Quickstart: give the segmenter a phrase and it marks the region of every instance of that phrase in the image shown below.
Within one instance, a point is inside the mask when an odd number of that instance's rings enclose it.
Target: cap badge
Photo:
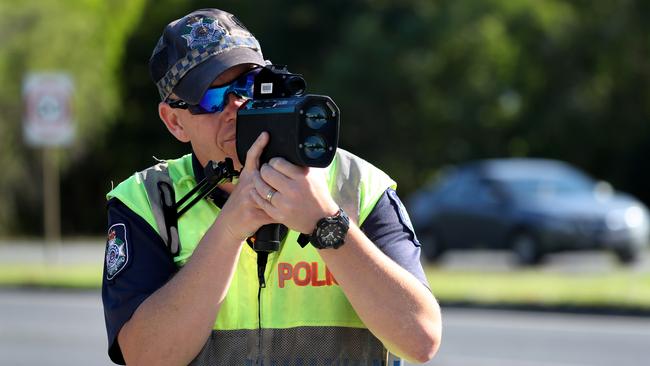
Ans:
[[[202,46],[208,46],[219,42],[221,39],[227,32],[225,28],[219,24],[218,20],[209,18],[194,18],[188,22],[187,27],[190,28],[188,32],[182,36],[187,42],[188,46],[192,49]]]

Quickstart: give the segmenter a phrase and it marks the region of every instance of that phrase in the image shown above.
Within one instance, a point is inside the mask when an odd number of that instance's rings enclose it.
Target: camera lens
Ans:
[[[307,158],[316,160],[322,157],[326,153],[327,149],[327,145],[323,137],[316,135],[311,135],[307,137],[302,145],[303,145],[304,152]]]
[[[306,110],[305,115],[305,121],[309,127],[316,130],[321,128],[327,121],[328,115],[326,110],[324,106],[320,105],[312,105]]]

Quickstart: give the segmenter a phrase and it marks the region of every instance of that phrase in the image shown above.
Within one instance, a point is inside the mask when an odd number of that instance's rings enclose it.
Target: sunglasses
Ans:
[[[222,112],[228,104],[228,96],[234,93],[237,97],[249,99],[253,97],[253,90],[255,77],[262,68],[256,68],[240,76],[231,82],[225,85],[212,87],[207,90],[197,105],[191,105],[182,100],[171,100],[167,102],[171,108],[186,109],[193,115],[202,114],[206,114]]]

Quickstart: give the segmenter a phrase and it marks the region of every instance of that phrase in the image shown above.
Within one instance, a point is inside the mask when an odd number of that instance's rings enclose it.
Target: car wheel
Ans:
[[[522,265],[534,265],[541,262],[543,255],[538,241],[536,237],[527,231],[519,231],[512,236],[511,241],[511,247],[516,257],[517,262]]]
[[[632,264],[638,261],[640,255],[640,251],[637,247],[631,246],[615,249],[615,254],[620,263],[625,264]]]
[[[444,248],[438,234],[433,231],[427,231],[422,234],[418,236],[421,243],[422,254],[428,262],[436,262],[444,252]]]

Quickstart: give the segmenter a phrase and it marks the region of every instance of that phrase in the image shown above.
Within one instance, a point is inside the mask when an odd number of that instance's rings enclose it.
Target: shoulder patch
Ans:
[[[392,189],[388,189],[387,192],[390,199],[394,202],[397,207],[397,211],[399,218],[400,222],[408,229],[412,237],[414,243],[419,246],[420,244],[416,236],[414,228],[407,211],[403,204],[397,195],[396,191]]]
[[[126,265],[128,261],[128,248],[126,236],[126,226],[122,223],[118,223],[113,225],[108,229],[106,249],[105,259],[106,269],[106,278],[111,281]]]

